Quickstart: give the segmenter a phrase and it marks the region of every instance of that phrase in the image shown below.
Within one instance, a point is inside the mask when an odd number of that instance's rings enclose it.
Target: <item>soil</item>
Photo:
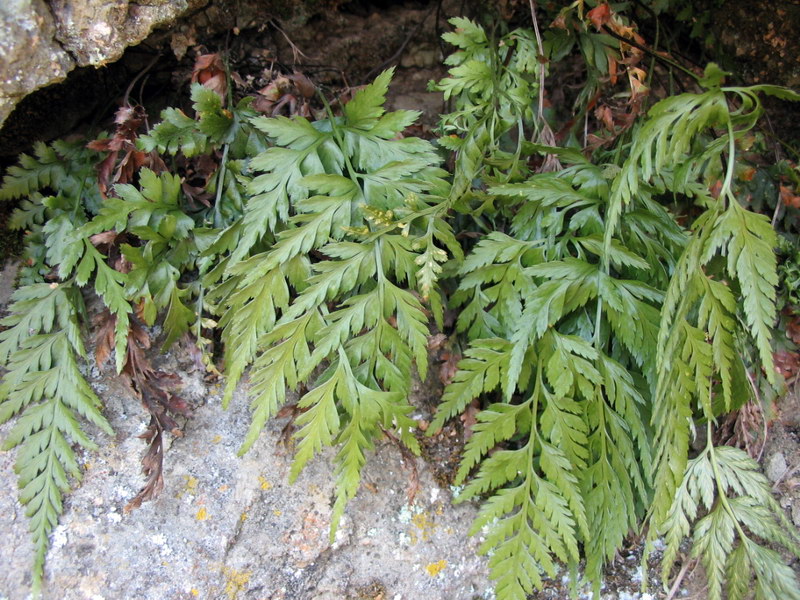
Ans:
[[[98,434],[102,450],[81,457],[87,472],[83,483],[69,496],[47,559],[47,598],[107,600],[180,598],[277,599],[465,600],[493,597],[486,559],[477,555],[480,536],[467,535],[476,504],[452,505],[453,480],[464,441],[464,424],[457,418],[434,437],[424,437],[422,459],[409,459],[388,439],[381,441],[367,466],[361,491],[349,506],[339,533],[331,545],[326,528],[331,512],[331,451],[313,462],[292,487],[286,481],[291,452],[280,444],[286,421],[274,420],[251,452],[239,459],[235,455],[248,424],[245,380],[230,411],[221,411],[218,383],[209,382],[174,354],[159,357],[160,366],[180,374],[194,414],[185,427],[185,437],[173,439],[166,455],[165,488],[160,497],[127,515],[121,508],[140,488],[139,460],[145,445],[138,437],[147,421],[129,390],[109,374],[91,371],[91,383],[105,401],[107,414],[117,434],[112,440]],[[242,95],[256,93],[270,82],[271,69],[301,72],[333,95],[363,84],[385,67],[397,65],[388,107],[422,110],[418,135],[428,135],[444,105],[441,95],[426,91],[428,81],[444,76],[443,51],[439,38],[448,17],[464,13],[463,2],[388,4],[380,9],[356,2],[300,25],[282,27],[273,22],[232,35],[203,38],[201,29],[189,22],[172,31],[159,33],[126,55],[107,77],[118,97],[149,62],[149,53],[171,48],[132,91],[154,119],[161,107],[186,102],[186,86],[196,54],[227,47]],[[795,384],[780,402],[769,426],[761,460],[782,506],[796,526],[800,526],[800,403]],[[0,549],[9,567],[0,574],[0,600],[21,600],[26,597],[31,550],[23,509],[16,500],[13,452],[0,452]],[[601,598],[625,600],[665,598],[669,595],[660,579],[657,549],[642,573],[642,540],[634,535],[608,568]],[[97,103],[87,107],[73,101],[64,106],[66,128],[42,133],[44,137],[92,129],[97,119]],[[435,367],[426,382],[418,382],[412,399],[419,422],[430,422],[441,387]],[[702,569],[691,563],[684,572],[672,597],[699,600],[705,597]],[[11,122],[0,136],[24,130],[56,101],[33,98],[23,105],[28,118],[22,125]],[[567,573],[531,598],[558,599],[570,597]],[[6,306],[16,266],[11,262],[0,277],[0,307]],[[578,586],[580,598],[592,598],[587,586]],[[647,579],[649,593],[641,593],[642,578]],[[56,98],[70,98],[66,86]],[[70,78],[91,77],[81,71]],[[800,574],[800,560],[791,564]],[[100,121],[110,121],[112,109]]]

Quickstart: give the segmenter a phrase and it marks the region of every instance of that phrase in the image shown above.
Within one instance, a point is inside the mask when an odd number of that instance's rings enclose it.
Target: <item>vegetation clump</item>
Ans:
[[[34,587],[40,586],[44,559],[71,478],[81,476],[72,444],[94,449],[86,424],[112,431],[82,370],[88,294],[99,298],[105,309],[95,318],[95,361],[101,365],[111,358],[150,412],[144,470],[149,479],[128,506],[132,509],[161,490],[163,433],[181,434],[176,418],[190,409],[174,391],[175,376],[156,370],[147,359],[152,324],[161,324],[164,349],[179,343],[193,345],[198,362],[215,371],[212,349],[215,331],[224,346],[225,406],[248,368],[252,423],[240,449],[247,452],[268,420],[286,408],[287,390],[300,390],[292,481],[324,446],[337,446],[332,537],[376,440],[387,434],[415,455],[421,452],[409,397],[413,376],[427,377],[430,334],[443,331],[464,354],[449,378],[428,435],[467,410],[475,414],[456,481],[466,485],[456,501],[482,500],[473,533],[482,532],[498,599],[524,599],[563,563],[575,573],[581,563],[595,588],[628,533],[647,524],[648,539],[666,538],[665,579],[685,538],[709,575],[709,597],[800,598],[793,573],[773,547],[780,546],[800,557],[800,541],[748,453],[713,441],[716,420],[750,401],[754,373],[777,384],[770,338],[776,317],[777,237],[768,217],[748,209],[741,146],[753,137],[764,94],[800,101],[795,92],[775,86],[725,87],[725,73],[711,63],[686,92],[655,100],[642,40],[631,21],[602,3],[584,15],[576,4],[561,10],[544,36],[535,26],[492,34],[474,21],[456,17],[444,39],[457,49],[446,61],[450,75],[432,85],[452,103],[435,142],[405,135],[420,113],[383,109],[393,70],[384,71],[335,112],[324,97],[318,116],[265,116],[219,87],[192,85],[193,117],[171,107],[147,134],[141,107],[121,107],[114,132],[88,143],[41,144],[4,178],[0,199],[22,199],[11,223],[26,232],[25,266],[0,338],[0,361],[7,369],[0,387],[0,423],[15,420],[3,447],[18,447],[16,469],[36,548]],[[546,115],[545,84],[552,65],[574,53],[584,58],[588,81],[576,97],[573,117],[597,126],[582,142],[569,127],[557,135]],[[708,430],[702,450],[693,454],[689,444],[699,426]],[[627,80],[624,105],[602,94]],[[457,313],[451,328],[445,311]]]

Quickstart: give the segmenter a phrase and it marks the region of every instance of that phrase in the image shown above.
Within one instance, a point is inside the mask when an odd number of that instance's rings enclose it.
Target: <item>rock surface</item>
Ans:
[[[452,506],[450,491],[435,484],[428,465],[417,459],[420,487],[412,504],[406,496],[412,473],[393,443],[383,440],[367,464],[359,493],[349,505],[332,545],[329,536],[334,477],[332,470],[334,452],[328,452],[310,463],[293,486],[287,480],[292,457],[278,442],[285,420],[273,420],[251,451],[241,458],[235,454],[250,422],[244,386],[224,412],[217,387],[207,387],[198,374],[188,373],[167,356],[159,367],[180,370],[185,381],[184,395],[196,408],[185,428],[185,437],[174,439],[165,454],[165,488],[158,498],[127,514],[123,508],[144,482],[138,467],[145,443],[138,437],[145,424],[139,404],[117,380],[93,372],[92,384],[106,401],[106,413],[117,434],[114,438],[92,431],[101,451],[79,455],[86,472],[82,483],[67,497],[65,511],[53,533],[46,565],[44,600],[113,600],[120,599],[321,600],[368,599],[397,600],[468,600],[491,597],[486,560],[476,554],[481,536],[470,538],[467,531],[475,515],[474,505]],[[0,452],[0,552],[5,566],[0,571],[0,599],[23,600],[27,598],[32,551],[24,510],[16,500],[13,452]],[[0,427],[0,440],[10,427]]]
[[[56,25],[49,8],[43,0],[4,0],[0,5],[0,125],[5,120],[19,100],[32,91],[50,83],[63,80],[68,72],[74,68],[76,62],[60,45],[55,39]]]
[[[48,84],[62,81],[75,66],[100,66],[118,59],[127,47],[138,43],[145,39],[154,28],[173,22],[188,10],[204,6],[209,0],[27,0],[4,0],[0,5],[0,126],[4,122],[16,104],[27,94]]]

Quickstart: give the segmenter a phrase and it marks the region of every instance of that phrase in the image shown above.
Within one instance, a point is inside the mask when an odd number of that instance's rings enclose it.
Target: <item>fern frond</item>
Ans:
[[[679,546],[690,533],[692,522],[702,513],[706,514],[695,524],[692,536],[692,555],[700,559],[705,567],[709,582],[708,595],[711,600],[720,600],[726,587],[729,598],[739,600],[748,597],[755,583],[756,598],[783,598],[798,599],[800,594],[795,575],[776,551],[764,547],[756,538],[784,547],[800,558],[800,538],[773,497],[769,483],[753,460],[742,451],[731,447],[715,447],[709,442],[705,450],[689,463],[674,502],[662,526],[667,542],[662,568],[665,578],[677,555]]]
[[[747,324],[754,339],[768,380],[774,384],[775,377],[770,340],[770,330],[776,317],[775,299],[778,280],[776,260],[774,249],[777,245],[777,236],[767,217],[744,209],[734,200],[714,224],[714,233],[709,239],[704,250],[703,262],[708,262],[719,249],[727,258],[727,269],[730,275],[737,278],[742,292],[743,308]]]
[[[398,133],[418,116],[414,111],[385,112],[383,106],[391,75],[390,69],[346,103],[343,117],[311,123],[301,118],[254,118],[253,123],[277,144],[254,158],[249,166],[259,173],[250,184],[251,195],[241,221],[220,236],[231,250],[219,292],[211,294],[222,309],[228,379],[225,403],[248,364],[252,363],[251,390],[252,423],[240,452],[245,452],[254,443],[264,425],[286,400],[286,391],[306,382],[312,389],[301,398],[297,453],[291,476],[295,478],[306,463],[325,446],[338,445],[336,501],[330,532],[333,536],[348,501],[356,494],[366,454],[383,430],[392,431],[413,452],[419,452],[408,402],[413,364],[423,378],[427,369],[428,316],[416,292],[433,296],[438,264],[447,259],[438,245],[457,246],[439,207],[448,189],[431,143],[413,138],[396,139]]]
[[[19,157],[19,165],[10,166],[4,177],[0,192],[0,201],[30,196],[33,192],[41,190],[50,186],[65,176],[67,168],[62,157],[58,154],[54,148],[41,142],[35,142],[34,147],[34,157],[23,153]]]
[[[258,356],[253,365],[252,386],[250,394],[252,411],[251,424],[239,451],[240,455],[244,454],[258,438],[267,421],[276,414],[285,401],[287,387],[294,390],[298,383],[306,379],[320,361],[313,361],[309,346],[309,341],[321,327],[323,323],[318,311],[309,311],[304,315],[274,328],[257,341],[268,348]]]
[[[434,418],[429,427],[430,436],[441,428],[446,420],[462,412],[471,401],[482,394],[494,391],[505,377],[510,358],[510,342],[499,338],[475,340],[465,352],[464,358],[458,363],[458,370],[453,380],[446,388]]]
[[[68,477],[80,479],[80,471],[71,442],[90,450],[97,448],[78,423],[78,416],[111,435],[111,427],[100,412],[100,401],[83,377],[78,367],[77,357],[84,357],[85,353],[78,328],[78,315],[83,309],[79,292],[69,285],[38,284],[21,288],[14,293],[10,316],[2,320],[2,325],[10,328],[0,333],[0,358],[8,370],[0,387],[0,424],[16,416],[16,421],[2,445],[5,450],[18,447],[15,469],[20,489],[20,502],[25,505],[34,544],[33,587],[36,593],[41,585],[45,555],[49,545],[49,536],[63,510],[62,497],[70,488]]]

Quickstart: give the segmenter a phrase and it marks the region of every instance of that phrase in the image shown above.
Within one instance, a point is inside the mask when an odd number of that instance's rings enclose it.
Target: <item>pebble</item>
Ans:
[[[766,467],[766,474],[769,480],[774,483],[782,476],[786,473],[788,467],[787,466],[786,458],[782,452],[777,452],[769,458]]]

